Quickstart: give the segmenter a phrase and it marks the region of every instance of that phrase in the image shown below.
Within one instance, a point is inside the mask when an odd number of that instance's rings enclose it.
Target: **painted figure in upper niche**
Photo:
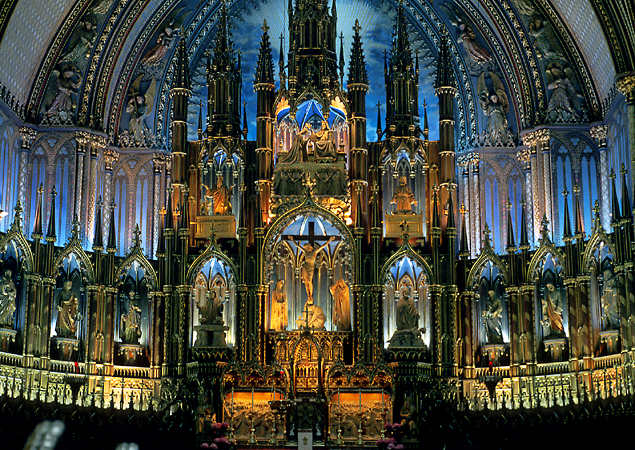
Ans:
[[[16,300],[17,292],[16,287],[12,279],[12,273],[10,270],[6,270],[0,280],[0,327],[12,327],[13,325],[14,312],[16,311]]]
[[[615,284],[615,277],[610,270],[604,270],[604,284],[600,300],[602,313],[601,316],[603,330],[618,329],[620,324],[618,307],[617,306],[617,292]]]
[[[141,309],[137,304],[135,300],[136,298],[136,293],[132,290],[128,296],[128,312],[121,315],[120,324],[120,336],[124,344],[139,344],[139,340],[142,334],[141,327]]]
[[[481,314],[488,344],[503,344],[502,327],[503,306],[499,297],[494,290],[489,290],[488,295],[487,302],[484,309]]]
[[[348,286],[343,279],[340,279],[329,288],[332,295],[334,303],[334,323],[337,327],[338,331],[346,331],[351,329],[350,310],[350,294]]]
[[[312,305],[313,301],[313,278],[315,270],[315,266],[317,255],[333,241],[334,237],[331,236],[324,244],[316,248],[309,242],[303,245],[298,243],[298,249],[304,253],[304,260],[301,267],[301,278],[306,290],[308,300]],[[289,239],[294,242],[293,236]]]
[[[223,177],[218,175],[216,188],[212,191],[213,201],[213,209],[214,215],[227,215],[232,214],[232,206],[230,201],[231,193],[230,189],[226,187],[223,183]]]
[[[502,82],[498,76],[492,72],[488,72],[493,86],[493,91],[488,86],[485,79],[485,72],[479,76],[477,84],[479,99],[484,115],[488,117],[487,126],[484,135],[484,144],[494,146],[503,146],[512,144],[512,140],[507,119],[507,114],[509,107],[508,99]]]
[[[408,179],[406,175],[399,177],[399,185],[392,198],[390,203],[395,206],[395,214],[413,214],[413,208],[417,203],[414,194],[408,184]]]
[[[277,331],[281,331],[285,330],[288,324],[288,318],[287,297],[284,290],[285,284],[284,280],[278,280],[271,296],[271,316],[270,329]]]
[[[553,283],[547,283],[545,294],[541,300],[542,304],[542,312],[543,318],[541,323],[545,330],[545,336],[556,335],[560,335],[564,333],[563,320],[562,313],[563,315],[561,292],[555,287]]]
[[[55,329],[58,337],[75,338],[77,330],[77,322],[80,318],[79,309],[79,300],[72,290],[72,280],[68,280],[64,282],[61,292],[59,293],[57,309],[58,311],[58,315]]]
[[[418,328],[419,314],[414,303],[411,293],[410,288],[406,288],[402,293],[400,298],[396,306],[396,323],[398,331],[407,330],[414,330]]]

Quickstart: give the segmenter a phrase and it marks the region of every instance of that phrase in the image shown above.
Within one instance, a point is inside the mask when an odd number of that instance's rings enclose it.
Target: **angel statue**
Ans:
[[[513,140],[510,131],[506,115],[509,109],[509,102],[502,82],[498,76],[492,72],[488,72],[493,86],[492,92],[487,84],[484,71],[478,79],[477,86],[480,104],[484,114],[488,118],[487,127],[482,139],[484,145],[500,147],[505,146],[513,146]]]
[[[131,89],[131,94],[126,107],[126,112],[130,115],[129,128],[129,132],[134,139],[134,143],[144,145],[146,140],[145,138],[148,128],[145,121],[152,113],[157,86],[157,81],[153,78],[145,93],[140,93],[140,86],[144,75],[139,75],[132,84]]]
[[[54,69],[51,78],[55,77],[56,89],[53,100],[46,110],[44,120],[48,124],[70,124],[73,110],[75,108],[74,97],[76,95],[81,83],[79,70],[73,65],[65,63],[55,70]]]
[[[552,62],[547,65],[546,71],[548,82],[547,88],[551,93],[547,107],[546,116],[547,121],[553,123],[568,123],[580,121],[580,116],[573,106],[571,100],[579,96],[570,80],[574,77],[573,71],[568,67],[563,68],[562,65],[556,62]]]

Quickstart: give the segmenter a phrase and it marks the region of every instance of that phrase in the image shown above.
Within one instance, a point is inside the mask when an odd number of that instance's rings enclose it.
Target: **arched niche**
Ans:
[[[387,237],[400,237],[401,230],[400,225],[404,220],[407,222],[409,234],[415,237],[423,237],[427,236],[427,229],[422,225],[426,223],[428,191],[427,187],[428,179],[428,165],[422,148],[418,151],[410,152],[404,146],[395,151],[382,155],[381,174],[383,193],[383,202],[382,206],[385,213],[384,232]]]
[[[20,331],[24,330],[24,323],[27,304],[26,300],[27,284],[25,278],[26,272],[30,271],[30,250],[24,248],[20,243],[13,239],[9,239],[5,242],[0,242],[0,351],[9,352],[19,352],[21,348],[21,335]]]
[[[478,273],[478,277],[474,277],[472,288],[475,293],[475,303],[473,308],[474,322],[478,325],[475,329],[477,334],[477,341],[480,347],[480,365],[487,365],[490,361],[497,365],[508,363],[509,356],[508,351],[509,337],[509,306],[506,291],[506,278],[504,272],[495,260],[490,259],[483,262]]]
[[[238,153],[229,151],[220,145],[215,147],[205,148],[201,154],[199,162],[200,184],[200,200],[197,215],[203,216],[224,215],[235,215],[237,224],[242,210],[241,197],[241,187],[244,181],[244,160]],[[219,193],[226,191],[231,207],[219,201]]]
[[[585,256],[585,266],[590,274],[589,297],[591,320],[593,331],[594,353],[598,355],[614,354],[620,351],[619,333],[621,320],[619,307],[620,301],[620,291],[618,287],[618,280],[615,270],[614,252],[603,232],[599,233],[596,232],[590,240]]]
[[[568,319],[567,296],[563,280],[563,269],[561,259],[554,253],[548,252],[543,255],[541,263],[536,269],[534,296],[535,300],[536,334],[541,347],[537,356],[544,362],[560,361],[568,358],[568,346],[567,341],[569,333],[568,328]]]
[[[54,359],[69,360],[77,360],[81,357],[82,344],[86,341],[87,309],[86,286],[92,282],[92,268],[86,263],[87,259],[85,254],[72,251],[67,251],[59,257],[56,264],[57,272],[55,279],[55,286],[51,311],[51,320],[50,335],[52,339],[51,353]]]
[[[203,253],[204,258],[195,264],[195,270],[189,274],[191,288],[189,313],[190,319],[190,345],[200,347],[212,346],[217,347],[234,346],[236,341],[236,278],[234,266],[223,256],[215,251]]]
[[[352,240],[350,234],[341,221],[327,213],[319,210],[303,209],[299,207],[282,217],[272,228],[266,239],[264,249],[264,278],[269,287],[269,293],[266,305],[266,329],[273,331],[280,331],[300,329],[307,324],[313,329],[332,331],[348,331],[352,329],[352,294],[350,289],[352,280]]]
[[[421,346],[422,341],[429,348],[432,329],[430,321],[431,313],[429,288],[430,282],[430,272],[426,263],[414,254],[405,254],[390,262],[384,273],[383,306],[383,313],[384,347]]]
[[[152,320],[152,314],[150,298],[152,289],[152,283],[149,279],[146,268],[139,261],[133,260],[124,270],[120,270],[118,281],[118,287],[115,314],[114,337],[116,344],[115,362],[126,365],[144,366],[149,364],[147,350],[150,345],[150,332]]]

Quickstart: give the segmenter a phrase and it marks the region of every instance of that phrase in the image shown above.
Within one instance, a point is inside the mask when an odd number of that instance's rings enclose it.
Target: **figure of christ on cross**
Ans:
[[[338,236],[315,236],[315,222],[308,222],[308,236],[304,235],[286,235],[281,237],[295,243],[304,254],[304,260],[301,267],[301,278],[307,294],[307,303],[313,305],[313,279],[315,268],[316,258],[320,251],[327,247],[329,243],[341,238]],[[316,240],[327,240],[324,244],[316,247]],[[308,242],[303,245],[299,242],[308,238]]]

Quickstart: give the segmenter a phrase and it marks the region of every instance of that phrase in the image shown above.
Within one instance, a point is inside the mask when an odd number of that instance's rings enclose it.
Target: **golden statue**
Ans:
[[[135,300],[136,294],[132,290],[128,296],[129,300],[129,305],[128,312],[121,315],[120,324],[120,337],[125,344],[139,344],[139,340],[142,334],[141,327],[141,308],[136,304]]]
[[[287,298],[284,290],[285,280],[279,280],[276,284],[271,296],[271,312],[270,329],[277,331],[283,331],[287,328],[288,321]]]
[[[62,290],[59,295],[58,306],[57,305],[58,315],[55,328],[57,336],[67,338],[75,338],[77,329],[77,320],[81,317],[78,311],[79,305],[78,299],[72,291],[72,280],[68,280],[64,282]]]
[[[417,202],[413,193],[408,185],[408,180],[407,176],[401,176],[399,180],[399,185],[392,198],[390,204],[392,205],[396,205],[395,214],[414,214],[413,208],[417,203]]]
[[[311,305],[313,302],[313,279],[317,254],[325,248],[334,240],[334,236],[330,236],[326,243],[316,248],[309,242],[303,245],[297,243],[298,247],[304,254],[304,260],[301,267],[301,276],[307,295],[307,300]],[[294,242],[293,236],[289,239]]]
[[[326,318],[322,308],[314,304],[312,299],[306,302],[303,310],[302,317],[296,320],[296,325],[298,328],[305,327],[321,330],[324,329]]]
[[[221,314],[222,312],[222,302],[216,291],[212,290],[208,290],[204,295],[199,295],[196,304],[199,311],[199,323],[202,325],[209,325],[209,324],[222,322]]]
[[[546,283],[546,292],[542,300],[542,307],[543,319],[541,323],[544,327],[549,329],[551,335],[564,333],[563,320],[562,316],[563,312],[560,299],[561,299],[561,294],[556,289],[553,283]]]
[[[231,194],[231,190],[224,185],[222,176],[218,176],[216,188],[212,191],[213,203],[213,211],[214,215],[232,215],[232,206],[230,200]]]
[[[0,327],[6,326],[11,327],[13,326],[14,313],[16,310],[16,302],[17,290],[12,278],[12,273],[10,270],[6,270],[3,275],[2,279],[0,279]]]
[[[396,323],[398,331],[407,330],[414,330],[418,329],[419,315],[411,296],[410,288],[406,288],[402,293],[396,307]]]
[[[206,185],[202,183],[202,187],[206,190],[202,197],[201,202],[201,214],[206,215],[212,215],[213,211],[213,191]]]
[[[330,291],[333,297],[334,303],[334,323],[337,327],[337,331],[347,331],[351,329],[350,310],[350,294],[348,286],[343,279],[340,279],[330,287]]]

